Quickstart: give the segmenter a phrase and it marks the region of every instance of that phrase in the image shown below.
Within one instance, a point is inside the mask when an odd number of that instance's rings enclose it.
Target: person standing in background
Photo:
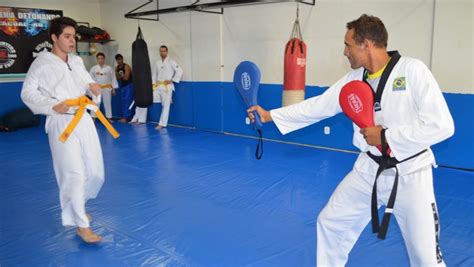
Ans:
[[[101,52],[96,54],[97,63],[99,64],[92,67],[89,72],[92,78],[100,85],[102,89],[101,93],[102,97],[102,101],[100,101],[104,104],[105,114],[107,119],[112,123],[112,104],[111,106],[112,99],[112,95],[115,95],[115,90],[118,86],[114,71],[111,67],[105,64],[105,54]],[[96,114],[92,112],[91,114],[93,118],[96,118]],[[97,103],[99,107],[100,107],[100,103]]]
[[[154,103],[162,103],[162,109],[160,119],[158,124],[155,129],[159,130],[166,127],[168,122],[170,106],[172,100],[172,96],[174,89],[175,91],[174,83],[179,83],[183,73],[182,67],[179,67],[177,63],[168,57],[168,47],[163,44],[160,48],[160,58],[155,64],[152,76],[153,84],[153,93]]]
[[[115,57],[117,64],[115,71],[116,77],[120,86],[121,94],[122,117],[118,122],[127,123],[130,119],[131,115],[130,106],[132,104],[134,97],[133,80],[131,68],[128,64],[124,63],[122,54],[117,54]]]
[[[155,129],[159,130],[166,127],[168,122],[170,106],[172,101],[172,94],[175,89],[174,86],[174,82],[179,83],[183,72],[176,62],[172,60],[168,57],[168,50],[167,46],[163,45],[160,48],[160,59],[156,62],[152,73],[153,89],[153,103],[162,103],[162,109],[159,122]],[[136,123],[138,124],[145,123],[147,119],[147,114],[148,108],[143,108],[137,107],[135,111],[135,115],[130,123]]]

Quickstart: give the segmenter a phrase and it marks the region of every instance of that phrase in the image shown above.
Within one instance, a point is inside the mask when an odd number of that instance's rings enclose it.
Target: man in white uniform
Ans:
[[[90,215],[86,214],[85,205],[88,200],[96,197],[101,188],[104,181],[104,172],[102,152],[95,126],[89,114],[85,112],[73,131],[66,135],[67,140],[63,142],[59,140],[63,132],[73,119],[77,108],[67,103],[79,99],[83,102],[87,102],[86,93],[90,94],[96,103],[100,100],[100,87],[90,76],[85,67],[81,58],[70,53],[75,52],[75,44],[76,22],[67,16],[53,19],[48,30],[53,43],[52,52],[42,52],[31,65],[24,82],[21,94],[22,101],[36,114],[42,114],[47,116],[45,128],[48,136],[56,178],[59,186],[62,222],[63,226],[75,226],[77,234],[86,242],[91,243],[99,242],[101,238],[90,229]]]
[[[115,90],[119,87],[115,75],[115,71],[109,66],[105,64],[105,54],[101,52],[96,54],[96,59],[98,64],[92,67],[89,72],[93,80],[97,82],[102,88],[101,94],[102,102],[104,106],[106,118],[111,122],[112,116],[112,104],[111,106],[112,99],[112,95],[115,95]],[[94,119],[96,117],[95,113],[90,113]]]
[[[374,107],[376,126],[360,129],[354,124],[353,144],[361,150],[353,169],[341,182],[318,217],[317,224],[317,266],[345,266],[349,253],[364,228],[372,217],[372,229],[380,239],[384,239],[392,212],[400,227],[408,252],[411,266],[445,266],[439,246],[439,223],[433,188],[432,167],[436,164],[430,146],[442,141],[454,134],[454,124],[446,103],[438,85],[428,68],[419,60],[401,56],[396,52],[386,52],[388,35],[384,25],[377,17],[363,15],[359,18],[347,24],[344,55],[348,58],[353,70],[320,95],[291,106],[267,111],[258,106],[250,107],[248,115],[253,121],[252,111],[256,110],[264,122],[274,121],[280,131],[285,134],[333,116],[342,111],[338,99],[342,87],[349,82],[355,80],[364,80],[376,91]],[[377,209],[382,205],[387,205],[381,227],[378,222]],[[390,146],[391,152],[390,156],[382,157],[377,145]]]
[[[159,123],[158,124],[155,129],[159,130],[167,126],[171,101],[172,101],[172,94],[175,89],[173,82],[179,83],[183,72],[181,67],[179,67],[175,61],[171,60],[168,56],[168,50],[167,46],[163,45],[160,48],[160,57],[161,59],[156,62],[154,68],[152,75],[153,87],[153,99],[154,103],[162,103],[162,109]],[[137,107],[135,117],[131,121],[142,122],[146,122],[147,108],[141,108]]]

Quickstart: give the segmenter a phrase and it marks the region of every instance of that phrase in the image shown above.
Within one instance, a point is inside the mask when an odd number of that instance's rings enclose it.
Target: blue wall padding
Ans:
[[[208,131],[232,133],[252,136],[256,136],[253,126],[245,124],[246,108],[232,82],[188,82],[184,81],[176,85],[170,112],[169,123]],[[456,130],[454,137],[433,147],[438,164],[454,167],[474,169],[474,139],[471,135],[474,131],[474,94],[464,94],[444,93],[447,102],[455,122]],[[342,113],[332,118],[327,119],[301,130],[282,136],[274,124],[265,124],[263,128],[264,138],[349,150],[357,150],[352,144],[352,126],[350,122]],[[21,82],[12,82],[10,83],[0,83],[0,115],[13,109],[24,106],[20,99]],[[259,91],[259,104],[267,109],[281,107],[283,86],[279,84],[261,84]],[[159,121],[162,105],[157,103],[150,106],[148,113],[148,120],[155,122]],[[120,109],[120,89],[113,99],[113,117],[121,117],[122,113]],[[309,86],[306,89],[306,98],[322,94],[327,87]],[[324,135],[324,126],[330,126],[331,135]]]
[[[4,113],[11,111],[18,108],[26,107],[22,102],[20,98],[20,96],[22,84],[21,82],[10,82],[8,83],[0,83],[0,116],[3,116]]]
[[[438,164],[447,166],[474,169],[474,140],[473,136],[474,132],[474,95],[470,94],[465,94],[443,93],[455,123],[455,133],[453,137],[443,142],[432,147],[437,159]]]
[[[194,123],[194,127],[199,129],[219,132],[223,131],[222,123],[223,117],[223,113],[222,108],[225,102],[223,102],[223,92],[221,83],[205,82],[196,82],[191,85],[193,89],[193,105]],[[176,97],[176,102],[180,101]]]

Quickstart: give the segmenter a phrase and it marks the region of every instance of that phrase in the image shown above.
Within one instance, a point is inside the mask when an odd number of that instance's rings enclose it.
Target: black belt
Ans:
[[[374,182],[372,193],[371,206],[372,228],[372,233],[378,233],[377,237],[382,240],[385,239],[387,232],[391,214],[392,214],[396,198],[398,186],[399,170],[398,172],[397,164],[407,161],[416,157],[427,151],[427,149],[424,150],[401,161],[400,161],[393,157],[390,157],[387,152],[388,148],[388,145],[386,141],[385,132],[386,129],[382,129],[381,136],[382,156],[376,156],[367,151],[367,155],[379,165]],[[395,177],[391,192],[384,214],[381,225],[379,225],[379,221],[377,201],[377,180],[383,171],[391,168],[395,168]]]

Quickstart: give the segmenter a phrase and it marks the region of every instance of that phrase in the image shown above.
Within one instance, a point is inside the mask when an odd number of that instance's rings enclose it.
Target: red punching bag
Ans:
[[[298,10],[297,12],[297,17],[295,21],[290,39],[287,43],[285,48],[284,65],[284,82],[283,101],[283,106],[286,106],[297,103],[305,99],[305,81],[306,61],[307,49],[302,37],[298,16]]]

